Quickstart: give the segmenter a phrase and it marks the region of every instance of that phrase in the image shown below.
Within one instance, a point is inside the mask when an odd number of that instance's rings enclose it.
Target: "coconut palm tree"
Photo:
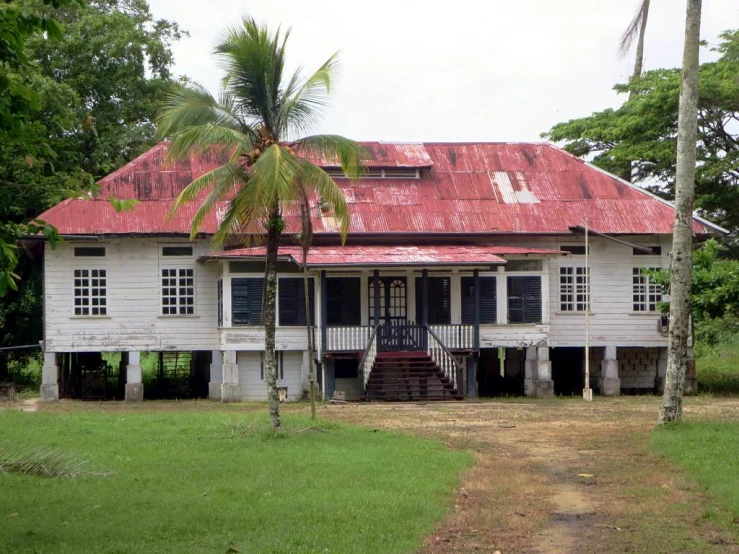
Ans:
[[[214,52],[225,70],[220,96],[216,99],[204,87],[194,84],[183,86],[169,95],[157,120],[159,135],[170,139],[169,155],[174,158],[186,157],[190,152],[222,147],[232,153],[227,162],[190,183],[174,202],[173,212],[192,200],[201,203],[192,221],[191,234],[197,234],[206,215],[227,204],[213,240],[218,246],[228,237],[240,236],[246,241],[263,239],[266,244],[265,281],[262,316],[265,329],[265,374],[268,387],[269,412],[273,429],[280,429],[275,352],[276,300],[276,267],[278,248],[285,226],[284,213],[300,213],[300,206],[314,197],[332,208],[343,241],[348,230],[349,216],[343,193],[330,176],[311,161],[317,158],[335,160],[350,178],[359,178],[363,151],[355,142],[336,135],[305,135],[327,105],[331,82],[337,68],[337,55],[333,55],[313,74],[304,79],[300,70],[288,77],[284,74],[285,50],[290,30],[283,34],[279,28],[274,33],[248,16],[240,24],[229,29]]]
[[[623,34],[620,43],[619,50],[622,56],[626,57],[632,46],[635,39],[637,43],[634,68],[632,78],[641,77],[644,54],[644,46],[645,34],[650,4],[650,0],[641,0],[635,16]]]
[[[682,418],[682,401],[687,360],[687,348],[690,328],[693,234],[693,216],[696,167],[696,147],[698,98],[700,29],[702,0],[687,0],[686,22],[678,121],[675,216],[671,257],[670,298],[670,325],[667,368],[663,401],[659,414],[658,423],[678,421]]]

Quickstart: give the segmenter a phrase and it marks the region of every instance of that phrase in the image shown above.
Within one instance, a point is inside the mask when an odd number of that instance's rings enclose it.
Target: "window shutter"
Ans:
[[[509,323],[524,323],[524,288],[523,277],[507,277],[508,299],[508,319]]]
[[[449,277],[429,277],[427,281],[428,285],[428,324],[449,324],[451,321],[451,312],[450,308],[451,304],[450,293],[451,285]],[[422,322],[422,278],[417,277],[415,282],[416,284],[416,317],[417,322]]]
[[[306,325],[305,311],[305,299],[303,278],[281,278],[279,281],[278,291],[279,297],[279,325],[284,326],[302,326]],[[315,322],[315,303],[314,282],[313,278],[308,279],[311,322],[312,326]]]
[[[360,278],[330,278],[326,280],[327,292],[327,325],[361,325],[361,317]]]
[[[524,291],[525,295],[524,302],[524,319],[526,323],[538,323],[542,321],[541,288],[541,280],[539,276],[533,277],[524,277]]]
[[[496,323],[497,317],[497,296],[496,277],[480,277],[480,323],[484,324],[491,323]],[[474,324],[474,277],[462,277],[461,281],[462,291],[462,324]]]
[[[232,323],[235,325],[261,325],[262,313],[262,299],[264,282],[264,278],[232,278]]]

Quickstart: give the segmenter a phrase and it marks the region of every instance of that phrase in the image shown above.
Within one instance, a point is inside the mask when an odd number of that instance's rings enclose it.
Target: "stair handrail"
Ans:
[[[447,379],[451,382],[459,394],[460,390],[457,384],[457,375],[462,373],[463,369],[461,364],[458,360],[430,327],[428,324],[424,324],[428,333],[430,340],[427,341],[427,351],[429,355],[439,366]]]
[[[359,363],[359,369],[363,374],[363,387],[366,391],[366,386],[370,376],[372,366],[375,360],[377,352],[377,340],[378,331],[382,324],[376,324],[371,333],[366,347]]]

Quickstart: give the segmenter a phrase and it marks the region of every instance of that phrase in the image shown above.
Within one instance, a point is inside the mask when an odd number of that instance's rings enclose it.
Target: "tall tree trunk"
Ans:
[[[315,375],[313,355],[314,355],[313,340],[313,327],[311,319],[310,302],[310,291],[307,264],[307,254],[304,249],[303,262],[303,278],[305,302],[306,323],[309,371],[309,376],[311,417],[314,421],[316,417],[315,390]],[[326,294],[322,290],[321,294]]]
[[[264,291],[263,320],[265,328],[265,374],[268,391],[268,406],[272,429],[278,431],[281,427],[281,422],[277,386],[277,374],[275,344],[277,278],[276,271],[279,242],[283,224],[279,210],[276,206],[270,215],[266,252],[265,283]]]
[[[673,237],[670,288],[670,323],[668,357],[664,396],[658,419],[659,424],[676,421],[682,419],[682,402],[687,356],[687,345],[690,332],[689,324],[691,300],[694,195],[696,168],[696,152],[700,25],[702,0],[688,0],[687,5],[686,23],[678,124],[675,218],[673,229]]]
[[[644,54],[644,48],[645,34],[647,23],[649,8],[650,4],[650,0],[643,0],[641,8],[642,13],[641,18],[636,52],[634,69],[632,77],[640,77],[642,73],[643,60]]]

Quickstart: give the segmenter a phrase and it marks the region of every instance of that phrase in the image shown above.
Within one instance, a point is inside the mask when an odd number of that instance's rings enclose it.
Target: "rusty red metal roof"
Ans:
[[[563,251],[546,249],[535,249],[499,246],[364,246],[347,245],[342,247],[316,246],[310,248],[308,254],[308,266],[313,267],[338,266],[356,266],[369,265],[373,266],[394,265],[412,266],[427,265],[499,265],[507,262],[499,256],[508,254],[523,255],[535,254],[542,255],[564,255]],[[266,255],[266,248],[261,246],[219,252],[203,258],[207,260],[222,259],[263,259]],[[303,255],[301,247],[283,246],[278,249],[278,257],[302,265]]]
[[[584,225],[586,217],[591,230],[608,234],[671,234],[674,214],[672,205],[548,143],[426,143],[422,144],[362,143],[376,153],[376,167],[420,167],[420,179],[367,178],[358,182],[336,179],[346,197],[350,212],[350,235],[401,234],[470,234],[483,235],[528,234],[570,234],[570,227]],[[40,216],[66,235],[189,234],[195,204],[186,206],[171,218],[166,217],[174,198],[194,179],[224,162],[229,154],[224,151],[209,151],[175,163],[166,161],[167,143],[161,143],[100,181],[101,193],[96,199],[66,200]],[[338,228],[332,215],[315,210],[313,223],[315,235],[338,233]],[[117,198],[138,198],[141,202],[133,210],[117,213],[107,199],[112,195]],[[225,202],[205,220],[201,229],[204,234],[213,234],[226,207]],[[693,230],[699,235],[718,234],[724,230],[696,217]],[[289,208],[285,212],[288,233],[298,232],[300,216]]]
[[[359,142],[367,154],[367,158],[363,162],[366,167],[387,168],[427,168],[432,166],[433,162],[422,143],[401,143],[377,141],[369,142]],[[322,167],[340,167],[339,160],[310,156],[311,161]]]

